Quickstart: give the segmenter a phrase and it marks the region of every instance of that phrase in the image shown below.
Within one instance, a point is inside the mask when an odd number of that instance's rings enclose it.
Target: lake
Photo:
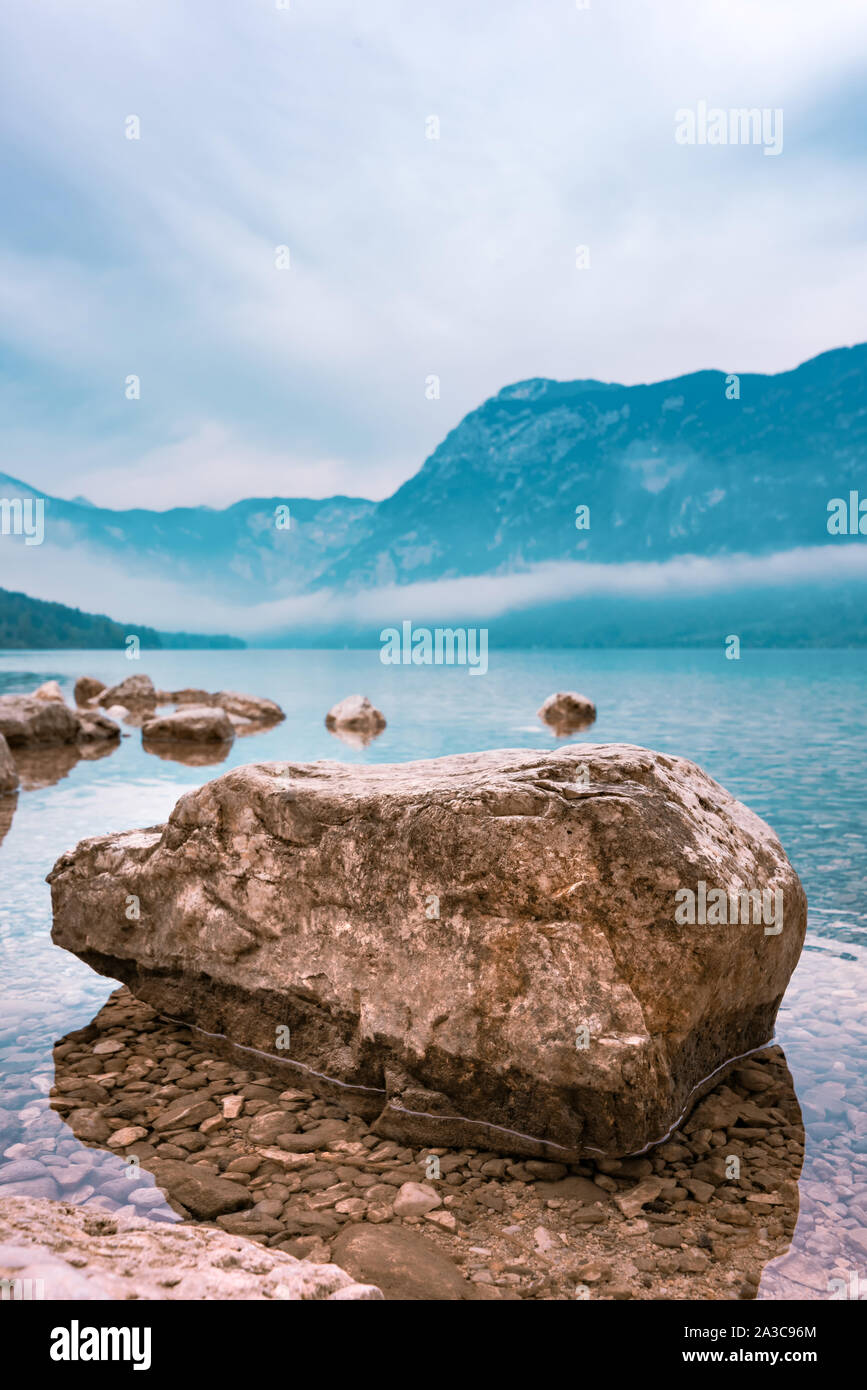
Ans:
[[[54,1073],[52,1045],[65,1032],[86,1025],[115,987],[50,942],[50,897],[44,879],[57,857],[84,837],[163,822],[181,793],[241,763],[268,760],[398,761],[500,747],[551,748],[558,743],[534,712],[552,690],[575,689],[597,702],[598,722],[571,742],[627,742],[691,758],[774,827],[805,886],[810,906],[807,943],[779,1014],[777,1036],[793,1074],[808,1137],[794,1250],[820,1258],[830,1275],[859,1274],[867,1293],[867,1024],[863,1013],[867,990],[867,849],[864,780],[867,763],[867,651],[742,651],[741,660],[726,660],[722,640],[717,651],[491,651],[486,675],[471,677],[467,668],[383,666],[377,652],[270,650],[143,653],[139,662],[113,652],[0,652],[0,694],[26,691],[56,677],[70,703],[75,678],[88,673],[111,684],[142,671],[162,688],[232,689],[277,699],[287,713],[286,721],[267,732],[237,739],[223,762],[193,767],[146,753],[136,728],[105,756],[57,762],[34,778],[39,784],[0,804],[0,926],[0,963],[3,979],[0,1108],[18,1120],[5,1149],[38,1138]],[[349,748],[326,730],[323,716],[336,701],[353,691],[367,694],[389,720],[385,732],[366,749]],[[776,1283],[768,1265],[759,1296],[790,1296],[798,1265],[785,1283]]]

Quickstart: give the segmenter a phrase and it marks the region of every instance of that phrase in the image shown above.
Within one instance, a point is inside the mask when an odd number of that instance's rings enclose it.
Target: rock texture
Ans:
[[[19,785],[19,775],[6,738],[0,732],[0,796],[16,791]]]
[[[585,697],[574,692],[558,692],[549,696],[537,712],[539,717],[546,723],[560,736],[566,736],[589,726],[595,721],[597,712],[595,704]]]
[[[201,705],[186,705],[172,713],[158,716],[145,722],[142,727],[142,739],[149,742],[180,741],[199,743],[212,743],[229,742],[236,736],[234,727],[225,710]]]
[[[34,1197],[0,1197],[0,1279],[41,1281],[45,1300],[157,1300],[170,1299],[375,1301],[384,1297],[377,1287],[360,1284],[334,1264],[313,1264],[281,1251],[267,1251],[243,1237],[214,1230],[155,1222],[138,1215],[109,1215],[98,1210]]]
[[[181,799],[166,826],[84,841],[51,871],[55,940],[165,1013],[260,1049],[276,1073],[295,1078],[375,1122],[376,1133],[419,1143],[464,1144],[539,1157],[632,1153],[661,1139],[727,1063],[766,1042],[805,932],[806,902],[798,879],[771,829],[692,763],[631,746],[581,745],[546,754],[509,750],[398,765],[266,764],[238,768]],[[674,894],[701,881],[718,888],[780,891],[783,930],[769,935],[761,925],[679,925]],[[140,898],[141,920],[131,926],[123,910],[129,893]]]

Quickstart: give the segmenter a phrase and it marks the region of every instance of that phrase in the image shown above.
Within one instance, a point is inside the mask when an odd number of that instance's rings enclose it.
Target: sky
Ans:
[[[224,506],[247,496],[388,496],[468,412],[509,383],[538,376],[642,382],[702,369],[775,372],[865,336],[865,90],[867,7],[859,0],[596,0],[473,0],[354,0],[76,0],[28,0],[0,16],[0,76],[4,206],[0,236],[0,469],[50,493],[116,507]],[[701,104],[782,111],[782,147],[677,143],[675,113]],[[140,398],[128,399],[128,378],[139,378]]]

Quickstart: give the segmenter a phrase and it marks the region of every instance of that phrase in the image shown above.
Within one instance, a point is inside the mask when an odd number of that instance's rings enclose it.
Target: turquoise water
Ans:
[[[75,678],[89,673],[111,684],[142,671],[163,688],[235,689],[276,699],[288,714],[285,722],[267,732],[237,739],[222,763],[194,767],[145,753],[136,728],[109,755],[60,767],[56,758],[28,771],[35,785],[0,803],[0,830],[12,817],[0,850],[0,961],[2,988],[0,1115],[7,1114],[3,1152],[49,1128],[43,1109],[53,1076],[52,1043],[65,1032],[88,1023],[114,986],[50,943],[50,899],[44,877],[60,854],[86,836],[162,822],[182,792],[244,762],[267,760],[401,761],[493,747],[554,747],[557,742],[534,713],[551,691],[574,688],[597,702],[597,723],[571,742],[632,742],[692,759],[773,825],[803,881],[810,905],[808,941],[779,1016],[777,1038],[784,1048],[805,1113],[807,1149],[795,1246],[841,1269],[852,1263],[859,1229],[867,1240],[867,904],[867,818],[863,783],[867,766],[867,651],[744,651],[739,662],[726,660],[721,640],[719,651],[491,651],[488,674],[473,677],[465,667],[383,667],[376,652],[324,651],[156,652],[131,663],[122,652],[0,653],[0,693],[31,690],[45,679],[57,678],[70,702]],[[367,694],[389,720],[384,734],[365,749],[348,747],[324,729],[323,716],[336,701],[353,691]]]

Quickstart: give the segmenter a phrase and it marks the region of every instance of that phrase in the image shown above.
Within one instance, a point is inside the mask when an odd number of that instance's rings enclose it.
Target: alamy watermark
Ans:
[[[400,629],[387,627],[380,632],[381,649],[379,658],[384,665],[460,665],[470,667],[470,676],[486,674],[488,667],[488,630],[472,628],[414,628],[410,620],[404,620]]]
[[[717,888],[708,889],[706,882],[698,881],[697,889],[681,888],[675,892],[675,922],[680,925],[764,925],[765,936],[781,934],[783,923],[783,893],[781,889],[742,889],[729,891]]]
[[[45,503],[43,498],[0,498],[0,533],[4,536],[12,535],[24,536],[25,545],[41,545],[44,539],[44,517]]]
[[[675,141],[682,145],[761,145],[765,156],[777,156],[783,151],[783,110],[779,108],[731,108],[709,107],[706,101],[700,100],[695,108],[681,108],[675,111]]]

